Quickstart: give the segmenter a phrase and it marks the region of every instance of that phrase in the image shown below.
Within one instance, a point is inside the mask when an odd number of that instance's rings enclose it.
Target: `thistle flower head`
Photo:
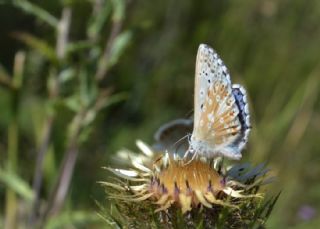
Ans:
[[[267,206],[262,204],[263,194],[257,192],[260,186],[269,181],[263,178],[267,171],[262,165],[248,171],[247,165],[240,165],[229,167],[223,166],[220,160],[210,160],[203,158],[197,158],[193,160],[186,160],[175,155],[165,154],[155,154],[152,149],[142,142],[138,140],[137,144],[143,154],[136,156],[127,151],[118,153],[123,158],[128,158],[131,162],[131,169],[121,169],[107,168],[119,178],[114,182],[100,182],[107,187],[109,197],[127,205],[126,209],[130,208],[130,203],[135,205],[148,206],[152,209],[152,213],[167,214],[172,211],[179,215],[193,214],[206,214],[199,218],[206,219],[212,218],[214,211],[216,215],[215,219],[219,219],[219,212],[226,208],[237,220],[232,223],[239,222],[239,217],[252,216],[253,212],[248,210],[254,206],[254,209]],[[242,211],[245,207],[248,211]],[[127,215],[133,214],[129,211]]]

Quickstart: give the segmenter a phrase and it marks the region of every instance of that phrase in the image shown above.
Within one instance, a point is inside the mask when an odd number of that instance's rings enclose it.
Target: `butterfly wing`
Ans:
[[[194,127],[190,143],[192,149],[198,153],[211,157],[220,155],[235,159],[241,158],[241,150],[244,146],[243,141],[244,136],[242,124],[240,117],[246,118],[242,113],[238,104],[237,98],[234,96],[229,74],[226,67],[220,58],[213,49],[206,45],[202,44],[199,46],[196,63],[195,86],[195,100]]]
[[[237,146],[238,146],[240,152],[243,148],[244,148],[248,140],[248,138],[251,128],[250,119],[249,108],[247,100],[247,94],[245,88],[240,85],[236,84],[235,83],[232,87],[232,92],[235,98],[236,104],[239,110],[239,112],[238,117],[241,124],[241,136],[235,144]]]
[[[193,124],[193,120],[189,119],[177,119],[166,123],[159,128],[154,135],[154,138],[156,142],[153,147],[157,151],[163,151],[161,152],[167,151],[172,154],[176,154],[182,156],[184,155],[188,148],[189,147],[188,136],[192,131]]]

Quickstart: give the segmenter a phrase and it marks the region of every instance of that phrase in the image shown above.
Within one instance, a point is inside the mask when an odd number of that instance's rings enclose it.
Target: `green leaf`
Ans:
[[[114,209],[118,210],[117,209],[115,205],[111,205],[110,208],[110,210],[108,209],[100,203],[97,201],[95,201],[96,204],[99,209],[99,210],[97,213],[98,216],[110,227],[116,229],[122,229],[121,222],[114,217],[113,215]]]
[[[76,95],[73,95],[63,100],[62,101],[62,102],[66,107],[75,112],[77,112],[81,110],[83,106],[82,105],[80,101],[79,95],[78,94],[74,94]]]
[[[67,45],[67,51],[65,51],[69,54],[75,53],[79,53],[80,51],[93,48],[94,46],[93,42],[91,41],[83,40],[85,41],[80,41],[69,43]]]
[[[12,87],[11,77],[9,75],[3,66],[0,63],[0,85],[4,86],[8,88],[9,86],[9,88]]]
[[[122,20],[124,18],[125,10],[125,1],[123,0],[112,0],[111,2],[113,6],[113,15],[112,17],[113,21],[117,22]]]
[[[82,126],[85,127],[89,125],[95,120],[97,113],[95,110],[91,109],[87,112],[86,113],[85,117],[84,117],[82,122]]]
[[[281,191],[273,198],[272,202],[268,207],[268,209],[265,216],[267,218],[269,217],[275,205],[278,200],[279,196],[280,198],[281,192]]]
[[[58,77],[60,82],[63,83],[67,82],[73,79],[76,75],[76,71],[72,68],[68,68],[64,70],[60,72],[60,73]]]
[[[59,23],[58,19],[42,8],[28,1],[24,0],[14,0],[12,4],[17,7],[21,9],[27,13],[31,14],[35,16],[39,19],[43,21],[56,29],[58,27],[58,23]]]
[[[13,36],[17,39],[21,41],[38,52],[53,63],[57,63],[58,61],[54,48],[52,47],[45,41],[30,34],[26,33],[22,33],[18,32],[20,33],[14,33]]]
[[[97,36],[101,31],[105,25],[108,17],[111,11],[110,3],[109,1],[105,1],[104,5],[95,10],[93,10],[93,14],[91,19],[90,20],[89,25],[87,31],[88,37],[93,38],[97,37]]]
[[[32,201],[34,197],[33,192],[31,188],[28,184],[28,183],[24,181],[21,177],[17,176],[17,175],[10,172],[5,171],[0,168],[0,181],[10,188],[18,194],[23,198],[29,202],[31,202]]]
[[[130,40],[131,40],[132,34],[130,31],[127,31],[122,33],[117,36],[111,49],[110,58],[108,62],[108,67],[111,67],[117,63],[119,58],[124,51],[125,49],[128,45]]]
[[[98,104],[98,108],[99,110],[105,108],[109,106],[125,100],[128,98],[128,93],[124,92],[123,92],[121,93],[120,93],[113,95],[110,97],[103,98],[99,98]]]

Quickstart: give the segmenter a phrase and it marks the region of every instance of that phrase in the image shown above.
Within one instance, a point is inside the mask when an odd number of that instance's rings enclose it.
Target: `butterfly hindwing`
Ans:
[[[159,128],[154,135],[154,138],[156,142],[154,146],[153,146],[156,151],[168,152],[172,154],[177,154],[183,156],[188,149],[189,145],[188,139],[188,135],[192,132],[193,123],[193,119],[177,119],[166,123]]]
[[[241,134],[242,136],[237,143],[239,150],[241,151],[244,147],[248,140],[249,133],[251,128],[250,120],[249,107],[247,100],[247,94],[245,89],[243,86],[236,84],[235,83],[232,87],[232,92],[235,98],[239,111],[240,111],[238,115],[240,123],[241,123]]]

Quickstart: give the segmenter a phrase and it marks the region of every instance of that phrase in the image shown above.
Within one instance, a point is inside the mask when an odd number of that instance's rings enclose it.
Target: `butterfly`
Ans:
[[[222,60],[212,48],[204,44],[200,44],[197,54],[196,61],[195,79],[194,102],[194,121],[192,134],[189,140],[189,152],[210,158],[222,156],[232,159],[241,159],[241,152],[245,146],[248,140],[248,136],[251,128],[250,123],[250,117],[246,91],[241,85],[235,84],[231,84],[230,76],[226,67]]]

